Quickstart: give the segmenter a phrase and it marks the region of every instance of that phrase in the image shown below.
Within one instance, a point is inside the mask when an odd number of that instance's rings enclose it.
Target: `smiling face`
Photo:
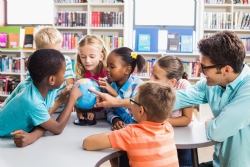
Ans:
[[[169,79],[166,77],[167,75],[166,71],[161,68],[160,67],[156,62],[153,67],[151,77],[150,75],[150,80],[163,83],[167,83],[169,86],[174,87],[174,86],[176,83],[176,79]]]
[[[80,56],[80,60],[82,64],[86,70],[90,71],[91,74],[96,74],[98,70],[98,68],[97,68],[101,60],[102,62],[103,58],[103,54],[100,49],[97,48],[91,45],[84,45],[86,46],[79,47],[79,51],[78,53]]]
[[[205,83],[209,86],[213,86],[218,85],[224,86],[226,85],[225,81],[226,82],[224,77],[222,73],[221,72],[223,68],[218,71],[219,70],[215,67],[216,68],[209,68],[201,70],[201,66],[200,68],[199,67],[201,73],[202,72],[206,78],[207,82]],[[202,55],[200,57],[200,62],[203,67],[212,66],[216,64],[212,64],[210,59],[209,58],[209,57]]]

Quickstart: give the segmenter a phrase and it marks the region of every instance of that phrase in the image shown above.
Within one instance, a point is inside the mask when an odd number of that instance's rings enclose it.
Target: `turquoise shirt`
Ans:
[[[31,131],[34,127],[39,125],[49,120],[50,118],[48,111],[54,104],[55,94],[56,96],[56,90],[52,90],[48,92],[47,97],[43,98],[38,90],[32,82],[26,87],[26,88],[17,95],[7,104],[5,106],[0,112],[0,137],[3,136],[11,136],[11,134],[10,133],[16,130],[22,130],[27,132]]]
[[[178,90],[176,92],[177,100],[175,105],[174,110],[185,107],[208,103],[209,104],[215,118],[215,119],[208,124],[206,128],[206,134],[208,139],[213,140],[218,142],[215,146],[215,151],[213,157],[213,166],[216,167],[222,166],[227,167],[248,167],[250,164],[250,96],[250,68],[245,64],[243,69],[239,76],[232,82],[228,84],[225,89],[219,86],[206,86],[206,79],[203,79],[195,84],[196,85],[191,86],[186,89]]]

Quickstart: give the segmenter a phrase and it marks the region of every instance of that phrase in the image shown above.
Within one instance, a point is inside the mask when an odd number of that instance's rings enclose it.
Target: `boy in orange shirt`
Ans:
[[[129,124],[125,128],[111,132],[93,135],[86,138],[83,142],[83,148],[87,150],[96,150],[108,148],[112,148],[126,151],[129,159],[129,163],[131,167],[160,167],[179,167],[176,148],[174,140],[174,132],[172,126],[166,121],[173,109],[173,106],[175,102],[175,95],[173,90],[165,84],[153,82],[146,82],[138,87],[138,93],[134,100],[130,99],[131,104],[131,109],[133,114],[134,120],[138,122],[138,124]]]

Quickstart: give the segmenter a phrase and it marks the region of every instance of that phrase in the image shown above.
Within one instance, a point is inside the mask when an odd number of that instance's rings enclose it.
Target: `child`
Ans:
[[[37,49],[46,49],[44,48],[51,49],[55,49],[59,51],[61,51],[61,49],[63,38],[61,34],[56,28],[52,27],[43,27],[35,33],[34,34],[35,44]],[[56,102],[62,90],[66,88],[67,85],[71,86],[74,82],[74,76],[75,78],[72,68],[72,64],[71,59],[67,56],[63,56],[65,57],[66,65],[66,70],[64,76],[65,79],[59,89],[57,89],[57,93],[55,98]],[[0,105],[1,106],[0,108],[2,108],[12,99],[20,92],[29,85],[31,81],[29,71],[27,74],[27,79],[19,84],[12,93],[4,102],[4,103]],[[54,107],[55,108],[57,109],[56,112],[61,112],[65,105],[60,106],[60,108],[58,108],[57,102]]]
[[[152,74],[150,78],[151,80],[159,82],[166,83],[176,90],[181,89],[183,89],[191,85],[187,79],[187,75],[184,71],[184,68],[181,60],[178,58],[174,56],[165,56],[156,60],[156,61],[153,67]],[[172,126],[186,126],[190,123],[192,119],[196,121],[196,119],[193,113],[193,107],[189,107],[174,111],[173,111],[170,116],[167,120]],[[178,157],[180,166],[192,166],[192,161],[191,150],[189,149],[179,149],[177,150],[178,154]]]
[[[55,121],[48,111],[53,105],[56,91],[61,85],[64,80],[64,75],[66,67],[65,59],[63,55],[59,51],[52,49],[41,49],[34,52],[29,58],[27,63],[27,67],[30,73],[32,81],[28,86],[11,100],[3,109],[0,113],[0,137],[12,135],[10,134],[16,135],[17,139],[21,135],[28,135],[33,128],[38,127],[45,131],[47,130],[55,134],[60,134],[63,130],[70,116],[73,107],[77,99],[82,96],[82,95],[78,87],[72,88],[69,98],[68,102],[66,106]]]
[[[175,100],[175,96],[174,92],[171,87],[165,84],[152,82],[149,81],[144,83],[138,87],[138,93],[133,101],[131,98],[130,100],[132,104],[131,107],[134,119],[139,124],[130,124],[122,129],[111,132],[89,136],[83,142],[83,148],[87,150],[96,150],[108,148],[112,147],[112,148],[126,151],[128,155],[129,159],[129,163],[131,167],[141,167],[150,166],[155,167],[159,166],[172,167],[179,167],[178,162],[176,148],[174,141],[174,132],[172,127],[166,120],[172,111]]]
[[[103,41],[100,36],[96,35],[85,35],[80,41],[78,45],[78,52],[76,56],[75,70],[76,78],[79,79],[84,78],[88,78],[93,79],[97,81],[101,76],[101,78],[106,77],[106,70],[105,70],[107,54],[107,49],[106,49]],[[87,114],[87,119],[92,120],[94,119],[94,114],[92,109],[90,109],[90,110]],[[76,111],[79,119],[84,119],[84,118],[80,109],[79,109],[75,106]],[[96,115],[99,118],[103,118],[105,117],[103,112],[97,112]],[[95,111],[99,111],[103,109],[104,108],[100,108],[98,109],[93,110]]]
[[[114,50],[110,53],[107,59],[107,75],[108,81],[105,79],[100,79],[99,81],[100,87],[105,89],[108,93],[118,98],[132,98],[136,96],[137,92],[137,86],[144,82],[139,78],[131,75],[137,67],[137,72],[141,72],[145,64],[145,60],[143,56],[137,54],[131,49],[127,47],[122,47]],[[131,112],[126,108],[118,107],[116,108],[104,108],[107,116],[107,120],[113,125],[112,129],[114,130],[122,128],[127,124],[133,123],[133,117]]]

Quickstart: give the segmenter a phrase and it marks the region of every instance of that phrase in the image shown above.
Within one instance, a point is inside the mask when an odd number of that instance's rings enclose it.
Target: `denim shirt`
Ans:
[[[213,166],[216,167],[222,166],[227,167],[245,167],[249,166],[250,162],[250,157],[249,159],[250,151],[250,83],[250,70],[248,66],[244,65],[243,69],[239,76],[235,80],[230,83],[226,85],[226,89],[219,86],[206,86],[206,79],[203,79],[195,84],[187,88],[188,89],[176,90],[177,100],[174,107],[174,110],[188,106],[193,106],[195,105],[208,103],[210,107],[215,118],[214,120],[209,122],[206,128],[206,134],[208,139],[213,140],[218,142],[215,146],[215,151],[213,157]]]
[[[115,89],[117,91],[118,95],[116,98],[122,99],[129,98],[134,98],[137,94],[137,87],[144,82],[139,78],[134,76],[130,76],[128,79],[120,89],[119,90],[115,82],[110,83],[111,87]],[[112,120],[116,117],[118,117],[124,122],[127,124],[129,124],[133,122],[133,118],[131,110],[130,110],[127,108],[120,107],[117,107],[113,108],[105,108],[105,111],[107,116],[107,120],[112,124]]]

